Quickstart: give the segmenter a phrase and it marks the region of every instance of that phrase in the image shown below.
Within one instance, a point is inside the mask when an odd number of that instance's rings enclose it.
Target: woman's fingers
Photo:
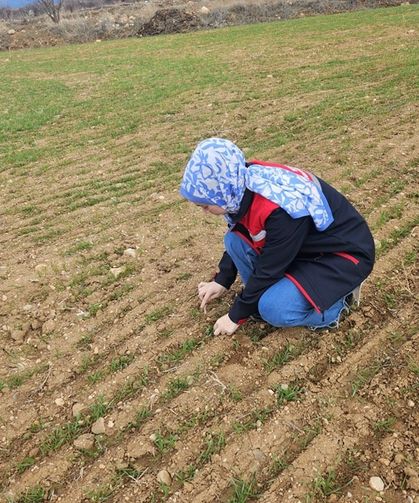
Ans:
[[[205,292],[204,296],[203,296],[201,304],[200,309],[204,309],[207,303],[212,299],[212,295],[210,291],[206,291],[208,292]]]

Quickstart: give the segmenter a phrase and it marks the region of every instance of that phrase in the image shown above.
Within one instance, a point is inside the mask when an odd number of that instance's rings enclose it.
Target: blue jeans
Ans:
[[[269,324],[276,327],[308,326],[313,328],[332,327],[338,326],[340,316],[343,310],[348,309],[345,297],[341,298],[325,311],[318,313],[289,279],[284,277],[265,291],[259,299],[258,310],[261,317]],[[253,271],[257,254],[246,242],[233,232],[227,232],[224,241],[226,250],[236,266],[242,280],[245,286]]]

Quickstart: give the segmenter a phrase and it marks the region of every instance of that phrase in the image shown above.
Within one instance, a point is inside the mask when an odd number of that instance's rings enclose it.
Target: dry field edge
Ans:
[[[0,390],[0,500],[8,503],[73,502],[316,502],[419,502],[417,266],[417,118],[418,6],[404,6],[138,40],[125,40],[0,54],[0,215],[1,219]],[[335,331],[277,330],[262,324],[248,323],[233,337],[213,337],[211,327],[217,317],[225,313],[240,285],[202,314],[196,302],[196,283],[211,276],[222,250],[223,222],[202,215],[180,199],[177,190],[183,167],[197,140],[214,135],[229,137],[245,149],[246,156],[281,161],[310,169],[340,189],[368,219],[377,244],[377,264],[365,288],[363,303]],[[368,485],[371,476],[381,477],[386,488],[379,494]],[[157,478],[164,469],[171,477]]]

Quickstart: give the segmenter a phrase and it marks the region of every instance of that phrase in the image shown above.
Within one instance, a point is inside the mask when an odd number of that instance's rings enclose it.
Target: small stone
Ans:
[[[55,399],[55,404],[60,407],[64,406],[64,402],[65,403],[63,398],[59,397],[60,398]]]
[[[121,274],[123,274],[125,271],[125,267],[123,266],[121,267],[115,267],[110,269],[111,274],[113,275],[116,280]]]
[[[75,440],[73,444],[76,449],[82,450],[86,449],[87,450],[92,449],[94,446],[95,440],[94,435],[90,433],[87,433],[80,436]]]
[[[288,390],[289,386],[288,384],[281,384],[280,386],[281,390]]]
[[[104,434],[106,430],[105,429],[105,424],[104,419],[105,418],[101,417],[95,421],[92,425],[91,429],[92,433],[97,435]]]
[[[184,491],[188,493],[192,491],[193,489],[193,485],[191,483],[187,482],[185,482],[183,486]]]
[[[153,433],[153,434],[150,435],[149,438],[152,442],[155,442],[156,438],[157,440],[157,435]]]
[[[378,492],[382,492],[384,489],[384,484],[383,480],[380,477],[374,476],[370,478],[369,483],[370,487],[374,490]]]
[[[329,497],[328,502],[333,503],[335,503],[337,500],[337,495],[335,494],[331,494]]]
[[[136,250],[132,248],[128,248],[124,250],[123,255],[126,257],[132,258],[136,258],[137,254]]]
[[[404,473],[409,477],[417,477],[418,475],[418,474],[413,468],[409,467],[405,467],[404,469]]]
[[[39,329],[40,327],[41,329],[41,323],[37,320],[35,320],[31,322],[31,327],[33,331],[34,329],[34,331]]]
[[[25,332],[22,330],[15,330],[11,331],[10,335],[13,340],[17,342],[21,342],[23,341],[25,336]]]
[[[268,389],[268,393],[271,395],[274,395],[275,393],[272,389]]]
[[[189,376],[191,375],[187,376],[186,381],[189,386],[190,386],[194,383],[194,379],[193,376]]]
[[[390,465],[390,461],[388,459],[384,458],[379,458],[379,460],[378,460],[381,464],[385,466],[389,466]]]
[[[412,408],[416,406],[415,405],[414,401],[410,400],[409,399],[407,403],[408,407]]]
[[[35,447],[31,449],[28,454],[29,457],[35,458],[39,455],[40,451],[41,450],[37,447]]]
[[[43,334],[47,334],[52,333],[55,329],[56,325],[55,321],[50,319],[51,320],[47,320],[42,326],[42,332]]]
[[[404,458],[403,454],[399,453],[397,453],[394,458],[394,461],[396,465],[400,465],[404,459]]]
[[[419,492],[419,477],[410,477],[407,482],[407,487],[417,492]]]
[[[35,272],[39,275],[43,275],[46,273],[48,266],[46,263],[40,263],[35,266]]]
[[[172,485],[171,484],[172,480],[170,473],[166,470],[162,470],[158,472],[157,477],[158,482],[162,483],[168,486]]]
[[[7,35],[12,35],[16,33],[16,30],[12,29],[9,29],[7,33],[9,34]]]
[[[75,417],[79,416],[84,413],[87,412],[87,407],[82,403],[75,403],[72,407],[72,413],[73,417]]]
[[[210,11],[206,6],[202,6],[200,10],[200,13],[204,15],[208,15]]]

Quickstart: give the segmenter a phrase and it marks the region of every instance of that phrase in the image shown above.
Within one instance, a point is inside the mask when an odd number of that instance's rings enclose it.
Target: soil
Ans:
[[[308,136],[287,151],[298,165],[320,165],[329,182],[337,185],[347,178],[346,165],[362,166],[367,154],[370,163],[381,167],[385,150],[386,162],[398,167],[397,181],[404,189],[394,190],[394,170],[383,169],[374,177],[359,183],[366,170],[353,171],[348,195],[373,226],[379,221],[383,207],[375,202],[384,196],[386,208],[403,207],[403,211],[382,224],[374,234],[380,254],[372,274],[364,286],[362,303],[333,331],[311,332],[305,329],[275,329],[258,322],[248,322],[234,337],[212,337],[211,325],[227,311],[241,284],[202,313],[198,308],[195,285],[209,277],[222,253],[223,223],[180,201],[176,190],[166,188],[166,174],[116,206],[96,205],[77,208],[74,213],[66,213],[61,205],[69,193],[83,189],[91,180],[119,182],[120,178],[138,172],[138,152],[128,151],[135,134],[108,141],[118,154],[111,163],[107,151],[94,146],[65,159],[69,167],[64,178],[60,172],[48,171],[48,191],[38,176],[30,184],[5,172],[0,187],[2,221],[0,279],[0,502],[150,502],[230,503],[241,478],[247,483],[248,502],[419,503],[419,429],[417,297],[417,225],[396,239],[394,232],[404,228],[415,219],[416,171],[418,135],[414,120],[414,106],[410,104],[395,110],[393,116],[369,125],[354,122],[346,133],[357,147],[346,163],[336,162],[334,138],[317,150]],[[162,156],[159,141],[168,136],[174,126],[168,121],[151,123],[146,135],[154,141],[141,152],[141,166],[152,166]],[[280,402],[275,394],[280,386],[297,389],[294,400]],[[370,477],[380,477],[385,489],[380,493],[370,487]],[[188,106],[202,110],[212,97],[202,96]],[[42,225],[36,226],[30,207],[42,207]],[[392,34],[404,45],[409,36],[404,27]],[[267,101],[257,103],[264,121],[272,104]],[[282,364],[271,365],[274,355],[289,351]],[[170,486],[159,483],[158,474],[166,470],[165,479]],[[27,208],[25,212],[12,212],[14,205]],[[185,161],[186,153],[181,153],[172,162]],[[236,116],[232,122],[237,126],[244,117]],[[50,222],[56,233],[46,235]]]

